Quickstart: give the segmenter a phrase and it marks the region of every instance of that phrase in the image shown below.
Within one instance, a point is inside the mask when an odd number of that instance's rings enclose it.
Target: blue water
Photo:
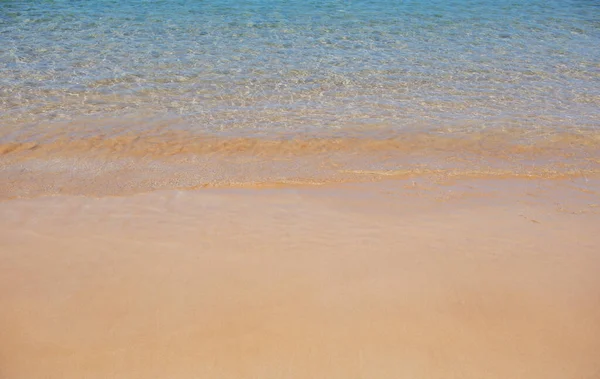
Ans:
[[[88,0],[22,1],[4,0],[0,2],[0,123],[0,139],[19,139],[21,130],[35,131],[41,137],[58,122],[106,118],[104,133],[128,128],[127,120],[141,118],[160,122],[161,127],[194,131],[309,131],[357,129],[424,130],[478,130],[520,128],[535,130],[587,130],[600,128],[600,0],[479,0],[365,1],[201,0]],[[142,124],[131,123],[133,129]]]

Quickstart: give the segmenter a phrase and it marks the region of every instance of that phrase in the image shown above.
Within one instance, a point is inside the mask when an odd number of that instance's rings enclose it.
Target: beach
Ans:
[[[466,180],[442,184],[424,180],[319,186],[168,191],[122,197],[61,196],[0,202],[0,358],[2,378],[202,378],[262,377],[273,378],[411,377],[416,378],[595,378],[600,370],[596,353],[600,348],[600,247],[597,181],[522,180]]]
[[[402,0],[305,0],[147,0],[43,1],[5,0],[0,2],[0,379],[161,379],[319,378],[504,379],[600,379],[600,23],[599,1],[569,0]]]

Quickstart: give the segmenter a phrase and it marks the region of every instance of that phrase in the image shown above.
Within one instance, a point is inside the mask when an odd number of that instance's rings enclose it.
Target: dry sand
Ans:
[[[297,188],[168,191],[124,197],[101,198],[62,196],[0,202],[0,377],[4,379],[65,378],[345,378],[451,378],[600,379],[600,201],[598,181],[470,181],[441,185],[423,180]]]

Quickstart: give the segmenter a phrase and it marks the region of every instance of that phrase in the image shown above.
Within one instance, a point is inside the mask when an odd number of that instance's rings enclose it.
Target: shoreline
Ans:
[[[600,177],[600,134],[595,130],[579,130],[575,128],[526,130],[517,128],[458,130],[451,129],[399,130],[375,126],[358,129],[319,131],[316,135],[309,133],[274,132],[234,130],[213,134],[192,130],[181,130],[163,123],[146,125],[140,121],[107,130],[101,129],[101,119],[94,122],[50,125],[45,133],[36,134],[37,128],[24,130],[25,136],[0,139],[0,169],[0,201],[13,198],[28,198],[49,195],[81,195],[100,196],[131,195],[161,190],[190,190],[208,188],[289,186],[401,180],[414,178],[437,181],[483,179],[571,179]]]
[[[599,0],[589,1],[298,1],[162,1],[156,0],[0,1],[0,313],[0,379],[600,379],[600,57]]]
[[[305,156],[286,156],[256,157],[248,154],[187,156],[158,160],[142,158],[130,159],[100,159],[88,157],[70,158],[50,157],[42,159],[29,158],[21,161],[0,160],[0,202],[13,199],[49,196],[131,196],[139,194],[173,190],[188,191],[209,189],[295,187],[402,181],[429,181],[443,185],[457,181],[537,180],[564,181],[597,181],[600,177],[600,159],[591,154],[574,157],[568,155],[551,157],[543,156],[518,157],[488,158],[458,154],[453,156],[412,154],[400,152],[384,152],[378,155],[322,153]]]

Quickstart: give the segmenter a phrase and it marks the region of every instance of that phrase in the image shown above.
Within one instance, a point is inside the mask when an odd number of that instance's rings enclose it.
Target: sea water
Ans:
[[[217,136],[272,139],[279,135],[308,137],[312,140],[347,137],[367,139],[382,133],[388,138],[408,138],[412,135],[481,136],[502,134],[502,140],[528,144],[561,140],[562,145],[597,147],[600,141],[600,1],[594,0],[443,0],[295,1],[273,0],[79,0],[29,1],[7,0],[0,2],[0,148],[5,160],[10,154],[29,154],[38,149],[37,158],[44,159],[44,147],[62,141],[54,150],[84,152],[106,148],[115,137],[130,136],[122,144],[144,156],[152,153],[148,144],[169,143],[188,155],[197,153],[199,141],[190,150],[189,143],[199,136]]]

